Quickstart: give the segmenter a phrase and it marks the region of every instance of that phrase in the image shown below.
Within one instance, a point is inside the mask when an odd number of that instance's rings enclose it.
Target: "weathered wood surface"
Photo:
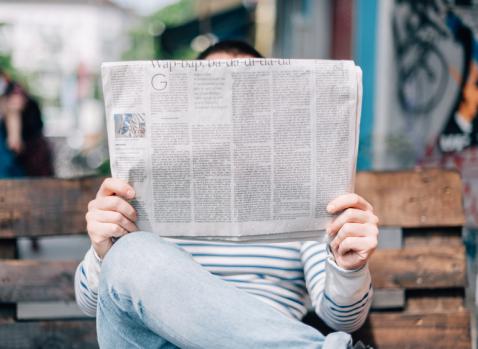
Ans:
[[[412,289],[435,288],[447,288],[464,287],[466,284],[466,261],[464,246],[442,246],[438,248],[435,246],[420,246],[401,249],[395,249],[377,250],[372,257],[369,263],[374,287],[379,288],[401,288]]]
[[[79,262],[75,261],[44,261],[22,260],[4,260],[0,262],[0,302],[43,301],[51,301],[74,300],[74,273]]]
[[[5,349],[88,349],[98,348],[96,337],[96,331],[95,322],[91,320],[77,320],[73,321],[51,321],[19,322],[0,325],[0,348]]]
[[[411,314],[414,313],[418,314],[423,313],[436,313],[457,312],[466,311],[463,295],[458,292],[454,292],[450,290],[442,290],[438,292],[435,290],[429,291],[427,290],[425,296],[408,296],[406,307],[406,312]]]
[[[26,236],[42,236],[85,233],[85,215],[88,202],[93,199],[102,181],[101,177],[89,177],[91,178],[69,179],[41,178],[36,179],[0,180],[0,238],[6,238]]]
[[[460,177],[457,172],[437,169],[426,169],[414,171],[388,172],[362,172],[357,174],[356,185],[356,192],[362,195],[373,204],[376,213],[380,220],[380,224],[384,226],[413,227],[463,226],[464,218],[462,203],[462,187]]]
[[[466,283],[466,266],[464,246],[443,246],[438,249],[434,246],[419,246],[402,249],[377,250],[370,261],[370,268],[375,288],[392,289],[400,288],[411,289],[451,288],[464,287]],[[2,260],[0,264],[0,302],[74,300],[73,282],[75,269],[78,265],[78,261],[42,261],[20,260]]]
[[[402,313],[397,312],[371,313],[363,328],[352,336],[356,339],[360,339],[365,343],[379,349],[447,349],[451,348],[456,349],[471,349],[470,319],[470,314],[466,311],[459,311],[457,312],[420,314]]]
[[[460,176],[456,172],[433,169],[429,170],[394,172],[358,172],[355,190],[373,203],[383,226],[418,227],[429,226],[459,226],[464,224]],[[74,179],[62,179],[44,178],[38,179],[0,180],[0,238],[8,238],[16,236],[31,236],[77,234],[85,232],[85,216],[88,201],[94,198],[96,192],[103,178],[99,177]]]

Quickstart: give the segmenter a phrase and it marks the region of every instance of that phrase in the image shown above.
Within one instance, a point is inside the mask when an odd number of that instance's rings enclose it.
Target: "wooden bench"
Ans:
[[[356,192],[362,195],[374,205],[376,213],[380,220],[380,230],[379,247],[370,261],[370,265],[375,293],[373,308],[367,321],[363,328],[354,334],[354,338],[377,348],[395,348],[399,349],[414,348],[471,348],[470,321],[470,313],[465,309],[464,296],[466,284],[466,255],[461,236],[464,222],[461,181],[458,173],[440,170],[423,170],[425,171],[358,173],[356,185]],[[309,314],[305,321],[326,332],[330,331],[317,318]]]
[[[379,173],[359,173],[355,190],[373,203],[381,222],[381,245],[370,262],[375,292],[374,307],[365,326],[353,336],[379,348],[471,348],[470,315],[464,305],[464,291],[466,284],[466,265],[465,252],[461,237],[461,228],[464,222],[461,194],[461,182],[458,173],[438,170]],[[97,348],[94,319],[47,319],[21,320],[18,316],[18,305],[27,302],[74,301],[73,285],[74,273],[78,261],[45,261],[19,260],[16,239],[23,237],[40,237],[58,235],[85,234],[84,216],[88,201],[94,197],[102,178],[83,178],[70,180],[60,179],[0,180],[0,348]],[[305,321],[327,332],[327,328],[310,313]]]

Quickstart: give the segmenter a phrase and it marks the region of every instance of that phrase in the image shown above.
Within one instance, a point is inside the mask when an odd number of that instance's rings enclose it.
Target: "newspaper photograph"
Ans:
[[[228,60],[149,61],[105,63],[101,66],[107,123],[108,141],[112,176],[126,180],[135,188],[136,198],[131,202],[138,214],[137,226],[142,230],[153,231],[164,237],[191,239],[234,241],[270,241],[323,240],[325,226],[333,217],[326,212],[327,203],[339,195],[353,191],[358,144],[362,91],[362,72],[352,61],[247,58]]]

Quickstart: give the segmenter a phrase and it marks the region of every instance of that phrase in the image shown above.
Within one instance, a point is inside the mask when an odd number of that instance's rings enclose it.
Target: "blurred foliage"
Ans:
[[[34,76],[34,74],[27,74],[16,69],[13,65],[10,54],[0,53],[0,70],[4,71],[11,80],[13,80],[22,86],[26,90],[27,90],[29,95],[41,101],[41,99],[38,95],[37,91],[32,90],[30,82]]]
[[[9,75],[13,75],[12,74],[14,71],[14,69],[11,62],[11,57],[8,55],[4,54],[0,54],[0,69],[4,71]]]
[[[12,63],[11,56],[7,54],[1,53],[0,54],[0,70],[4,71],[10,78],[18,82],[22,83],[24,83],[26,79],[25,76],[15,69]]]
[[[195,18],[196,14],[194,0],[181,0],[160,10],[151,16],[153,19],[158,20],[162,22],[167,26],[174,26],[182,24]]]
[[[138,24],[130,33],[130,38],[131,42],[130,49],[124,53],[123,58],[127,60],[167,59],[192,59],[198,54],[189,47],[185,47],[171,55],[164,52],[161,48],[157,37],[168,27],[176,26],[182,24],[195,18],[196,14],[194,0],[181,0],[176,3],[165,7],[153,14],[142,19]]]

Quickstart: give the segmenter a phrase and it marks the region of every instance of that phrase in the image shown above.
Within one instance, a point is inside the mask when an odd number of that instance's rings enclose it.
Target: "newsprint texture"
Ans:
[[[165,237],[235,241],[266,241],[323,240],[325,224],[332,218],[326,211],[326,204],[336,196],[353,190],[357,154],[362,88],[361,70],[351,61],[268,59],[249,59],[189,61],[147,61],[108,63],[101,65],[112,176],[127,180],[136,190],[136,199],[132,202],[139,215],[138,225],[141,230],[154,231]]]

